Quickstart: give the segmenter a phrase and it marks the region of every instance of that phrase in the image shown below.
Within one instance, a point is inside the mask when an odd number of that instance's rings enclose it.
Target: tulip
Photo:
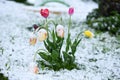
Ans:
[[[37,74],[39,71],[39,69],[36,63],[35,62],[31,62],[29,68],[31,72]]]
[[[39,27],[35,24],[33,25],[34,29],[35,30]]]
[[[40,13],[44,18],[47,18],[49,15],[49,10],[47,9],[42,9],[41,8]]]
[[[70,16],[73,15],[74,11],[74,8],[72,7],[70,7],[68,13]]]
[[[39,41],[43,41],[46,40],[47,36],[47,31],[44,29],[40,29],[38,32],[38,39]]]
[[[33,73],[37,74],[39,72],[39,68],[36,66],[34,66],[33,71]]]
[[[94,35],[91,31],[87,30],[85,32],[84,30],[84,35],[89,38],[92,38]]]
[[[57,36],[58,36],[62,38],[64,37],[64,27],[62,25],[58,25],[56,28]]]
[[[30,42],[29,40],[30,45],[35,45],[37,41],[37,39],[35,35],[35,34],[32,33],[31,35]]]

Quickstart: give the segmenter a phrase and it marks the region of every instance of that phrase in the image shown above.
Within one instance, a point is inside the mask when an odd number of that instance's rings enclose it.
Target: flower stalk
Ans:
[[[71,23],[71,16],[70,14],[69,21],[68,31],[68,35],[70,33]]]

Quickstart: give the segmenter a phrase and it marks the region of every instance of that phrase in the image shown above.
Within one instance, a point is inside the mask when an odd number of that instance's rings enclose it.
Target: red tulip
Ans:
[[[44,18],[47,18],[49,15],[49,10],[47,9],[42,9],[41,8],[40,13]]]
[[[72,7],[70,7],[68,12],[70,16],[74,13],[74,8]]]

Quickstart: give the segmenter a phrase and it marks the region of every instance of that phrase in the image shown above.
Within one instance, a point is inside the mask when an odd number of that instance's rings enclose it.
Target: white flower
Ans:
[[[58,25],[56,28],[57,36],[58,36],[62,38],[64,37],[64,27],[62,25]]]
[[[44,29],[40,29],[38,32],[38,40],[40,41],[44,41],[47,37],[47,31]]]
[[[29,41],[30,45],[35,45],[37,41],[36,35],[33,33],[30,35],[30,40]]]

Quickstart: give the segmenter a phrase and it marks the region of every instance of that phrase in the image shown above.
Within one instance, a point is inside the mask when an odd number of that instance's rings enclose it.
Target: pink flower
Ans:
[[[37,74],[39,72],[39,68],[36,66],[34,66],[33,69],[33,73]]]
[[[56,28],[57,36],[58,36],[62,38],[64,37],[64,27],[62,25],[58,25]]]
[[[33,73],[37,74],[39,71],[39,69],[36,63],[35,62],[31,62],[29,66],[30,71]]]
[[[70,16],[74,13],[74,8],[72,7],[70,7],[68,12]]]
[[[42,9],[41,8],[40,13],[44,18],[47,18],[49,15],[49,10],[47,9]]]

